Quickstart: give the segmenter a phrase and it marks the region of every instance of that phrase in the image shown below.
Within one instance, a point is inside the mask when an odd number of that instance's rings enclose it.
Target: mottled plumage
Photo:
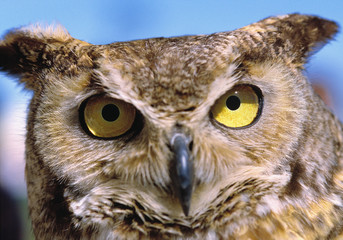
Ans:
[[[28,116],[26,148],[26,173],[30,214],[36,239],[323,239],[343,238],[343,142],[342,125],[313,91],[303,73],[304,65],[312,52],[332,38],[338,29],[336,23],[314,16],[293,14],[279,17],[271,17],[234,31],[206,35],[148,39],[104,45],[94,45],[72,38],[63,28],[45,29],[34,27],[14,30],[8,33],[0,43],[0,69],[18,77],[26,88],[34,92]]]

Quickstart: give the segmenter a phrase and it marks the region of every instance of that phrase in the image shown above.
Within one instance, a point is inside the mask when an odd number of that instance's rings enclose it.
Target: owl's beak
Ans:
[[[180,202],[182,208],[185,215],[188,216],[193,188],[193,160],[191,157],[189,148],[190,142],[188,137],[181,133],[175,133],[171,140],[171,147],[174,154],[173,162],[172,167],[172,178],[174,189]]]

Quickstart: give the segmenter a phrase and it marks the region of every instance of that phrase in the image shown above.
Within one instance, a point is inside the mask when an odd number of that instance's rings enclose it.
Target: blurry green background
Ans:
[[[94,1],[62,0],[58,1],[40,0],[1,0],[0,17],[0,34],[4,35],[8,29],[38,22],[43,23],[59,23],[66,27],[72,36],[95,44],[105,44],[117,41],[123,41],[143,38],[197,34],[203,34],[236,29],[269,16],[298,12],[298,13],[313,14],[334,20],[343,26],[343,0],[322,1],[316,0],[279,1],[271,0],[266,1],[250,0],[243,1],[217,0],[212,1],[196,0],[136,0],[102,0]],[[22,224],[17,226],[18,232],[22,229],[22,239],[30,239],[26,206],[26,193],[24,179],[24,143],[26,114],[27,104],[31,94],[23,91],[15,82],[4,74],[0,74],[0,184],[16,202],[21,214]],[[343,120],[343,57],[343,34],[339,34],[336,39],[313,56],[308,66],[307,73],[310,79],[326,93],[327,99],[336,114]],[[0,236],[0,240],[5,240],[5,236]]]

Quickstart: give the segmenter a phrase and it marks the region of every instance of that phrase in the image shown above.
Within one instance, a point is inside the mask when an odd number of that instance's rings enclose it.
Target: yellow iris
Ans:
[[[216,121],[228,127],[233,128],[245,127],[253,123],[258,116],[260,112],[260,100],[258,95],[254,89],[249,85],[238,85],[225,94],[217,100],[215,104],[211,110],[213,116]]]
[[[130,104],[120,100],[111,98],[106,96],[97,95],[92,97],[88,99],[85,105],[83,113],[84,122],[86,126],[90,133],[97,137],[104,138],[111,138],[119,136],[127,132],[132,126],[135,119],[136,109]]]

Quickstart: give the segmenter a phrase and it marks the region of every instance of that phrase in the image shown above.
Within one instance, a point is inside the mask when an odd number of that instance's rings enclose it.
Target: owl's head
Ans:
[[[315,138],[323,140],[323,132],[337,131],[327,126],[331,115],[313,92],[302,73],[304,65],[312,52],[332,38],[338,28],[334,22],[311,16],[293,14],[280,17],[272,17],[234,31],[207,35],[149,39],[103,45],[93,45],[73,38],[61,28],[43,30],[37,26],[9,32],[0,43],[0,69],[18,77],[26,88],[34,92],[28,119],[26,172],[31,213],[36,233],[42,235],[41,222],[52,222],[44,231],[58,231],[66,228],[85,233],[91,230],[112,232],[113,236],[132,230],[147,234],[157,230],[170,234],[182,234],[185,230],[212,228],[213,224],[246,223],[248,218],[257,217],[283,207],[281,203],[269,206],[270,201],[283,198],[287,202],[308,199],[325,192],[335,160],[332,154],[336,144],[327,141],[326,145],[317,145]],[[317,175],[311,175],[316,169]]]

